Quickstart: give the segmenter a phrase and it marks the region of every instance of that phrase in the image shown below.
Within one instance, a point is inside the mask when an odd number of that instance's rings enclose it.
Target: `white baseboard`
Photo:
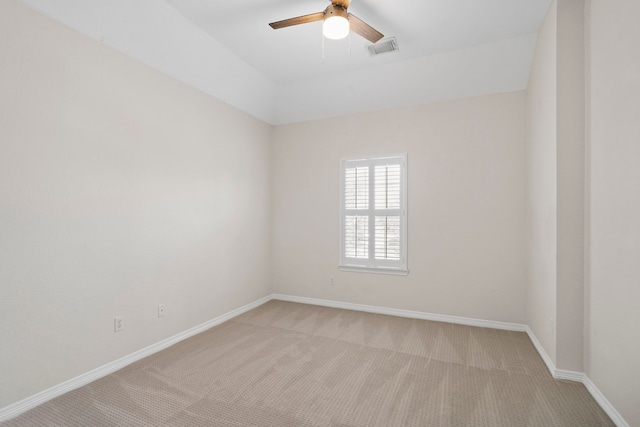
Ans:
[[[629,425],[609,401],[605,397],[587,375],[581,372],[564,370],[556,368],[555,364],[548,355],[539,341],[528,325],[525,330],[533,344],[547,366],[552,376],[557,379],[574,381],[583,383],[592,396],[611,419],[617,427],[629,427]]]
[[[526,325],[512,323],[478,319],[421,312],[415,311],[366,305],[337,301],[278,294],[273,294],[272,298],[278,300],[330,307],[381,314],[390,315],[399,317],[412,318],[473,326],[480,327],[513,331],[526,332]]]
[[[7,420],[63,394],[110,374],[130,364],[213,327],[255,308],[273,299],[315,305],[403,317],[452,323],[480,327],[522,332],[526,332],[554,378],[582,382],[596,401],[618,427],[629,427],[629,425],[589,378],[584,373],[557,369],[531,329],[527,326],[520,324],[437,314],[327,300],[279,294],[272,294],[220,316],[145,348],[29,397],[8,406],[0,409],[0,422]]]
[[[260,299],[203,323],[171,337],[109,363],[57,385],[10,405],[0,409],[0,422],[17,416],[24,412],[63,394],[80,387],[119,370],[130,364],[160,351],[188,338],[198,334],[259,306],[271,300],[273,296],[269,295]]]
[[[607,399],[592,381],[589,377],[585,376],[583,383],[587,389],[598,403],[611,419],[617,427],[631,427],[624,419],[621,415]]]
[[[581,372],[558,369],[556,368],[554,373],[552,374],[556,379],[565,380],[584,383],[585,374]]]
[[[555,378],[556,367],[554,363],[548,355],[543,347],[529,326],[526,326],[526,333],[544,362],[552,376]]]

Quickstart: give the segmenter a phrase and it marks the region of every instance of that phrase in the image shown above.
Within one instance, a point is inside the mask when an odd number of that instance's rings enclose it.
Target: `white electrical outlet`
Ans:
[[[335,279],[332,275],[330,278],[330,285],[335,285]]]
[[[165,316],[166,312],[166,309],[165,304],[159,304],[158,307],[158,317],[162,317]]]
[[[116,317],[114,320],[114,332],[118,332],[124,329],[124,316],[119,316],[121,317]]]

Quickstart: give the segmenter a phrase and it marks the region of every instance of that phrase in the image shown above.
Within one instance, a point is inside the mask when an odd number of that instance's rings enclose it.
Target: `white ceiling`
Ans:
[[[349,55],[349,40],[334,41],[326,39],[324,65],[322,61],[322,23],[318,22],[274,30],[266,24],[274,21],[322,11],[331,3],[327,0],[247,0],[225,1],[195,0],[167,0],[167,2],[210,35],[232,50],[241,58],[278,84],[301,80],[425,56],[537,33],[550,2],[533,0],[410,0],[406,1],[386,0],[352,0],[349,11],[386,35],[396,37],[401,50],[391,55],[370,58],[365,47],[371,43],[354,33],[351,38],[351,55]]]
[[[537,35],[551,0],[353,0],[348,10],[387,36],[396,37],[401,51],[373,57],[368,56],[366,47],[370,43],[356,34],[342,41],[325,40],[323,53],[322,23],[318,22],[274,30],[267,26],[270,22],[321,11],[329,5],[328,0],[136,0],[19,0],[25,4],[42,12],[65,24],[269,123],[280,124],[493,93],[507,92],[526,88]]]

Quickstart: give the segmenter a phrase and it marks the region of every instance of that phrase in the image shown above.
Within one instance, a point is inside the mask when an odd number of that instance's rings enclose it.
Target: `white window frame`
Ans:
[[[353,159],[341,159],[340,164],[340,251],[339,269],[345,271],[363,272],[398,275],[408,275],[407,238],[407,157],[405,152],[400,154]],[[400,202],[400,260],[396,261],[384,260],[376,260],[374,255],[375,247],[375,237],[374,226],[376,214],[385,215],[385,210],[375,209],[374,172],[376,166],[385,165],[401,165]],[[347,168],[364,166],[369,167],[369,201],[367,210],[347,210],[345,206],[345,175]],[[351,215],[367,216],[369,220],[369,233],[368,254],[367,258],[346,258],[345,227],[346,217]]]

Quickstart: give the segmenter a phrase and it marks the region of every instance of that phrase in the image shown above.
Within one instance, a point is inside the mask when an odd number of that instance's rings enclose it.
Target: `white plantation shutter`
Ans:
[[[348,168],[345,173],[345,207],[348,209],[368,209],[369,197],[369,168],[365,167],[354,167],[352,168]]]
[[[341,268],[400,274],[407,274],[406,249],[406,155],[341,161]]]
[[[369,219],[365,216],[345,216],[345,256],[349,258],[354,258],[367,259],[369,254],[368,245],[368,240],[369,230],[368,225]]]
[[[374,179],[375,199],[375,248],[374,255],[375,259],[384,260],[392,260],[397,261],[401,259],[400,240],[400,226],[401,222],[400,219],[402,214],[400,202],[401,202],[401,165],[397,164],[381,165],[374,167],[375,175]]]

